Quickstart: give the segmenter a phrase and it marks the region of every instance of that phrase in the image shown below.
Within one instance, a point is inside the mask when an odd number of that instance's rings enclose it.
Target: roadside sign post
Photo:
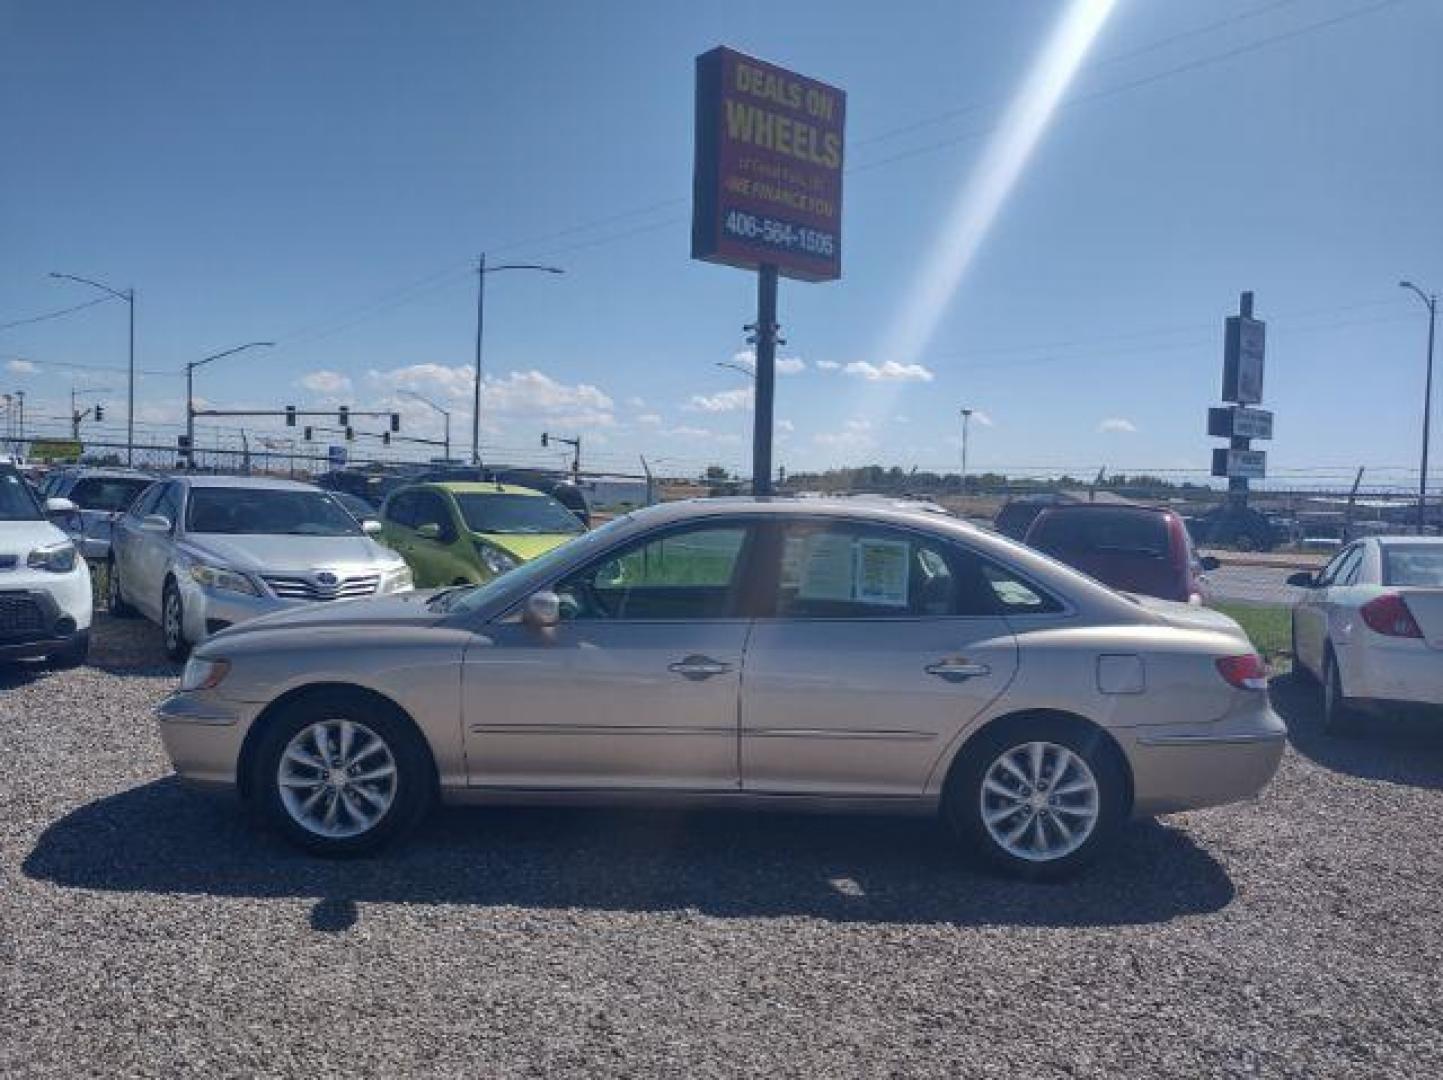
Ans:
[[[1271,411],[1252,407],[1262,402],[1265,362],[1266,323],[1253,317],[1253,292],[1241,293],[1238,315],[1226,318],[1222,399],[1230,405],[1209,408],[1208,435],[1229,439],[1228,448],[1213,450],[1211,475],[1228,478],[1229,503],[1238,511],[1246,508],[1250,479],[1264,479],[1266,472],[1266,453],[1251,449],[1252,439],[1271,439],[1273,435],[1273,415]]]
[[[835,280],[841,276],[840,235],[845,99],[843,91],[721,46],[697,57],[692,258],[757,271],[758,311],[752,330],[756,356],[753,455],[753,491],[760,496],[771,492],[778,284],[779,276],[812,282]]]

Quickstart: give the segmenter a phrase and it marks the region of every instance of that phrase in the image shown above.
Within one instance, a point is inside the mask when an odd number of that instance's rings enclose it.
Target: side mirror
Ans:
[[[1286,579],[1286,583],[1291,586],[1306,588],[1313,588],[1316,584],[1316,578],[1313,572],[1307,571],[1299,571],[1292,574]]]
[[[169,518],[160,514],[151,514],[145,516],[139,525],[143,531],[154,533],[169,533],[173,527]]]
[[[72,500],[62,497],[52,497],[45,500],[45,508],[47,515],[56,516],[77,513],[79,508]]]
[[[550,590],[540,590],[527,597],[523,610],[523,620],[527,625],[537,629],[546,629],[556,626],[560,620],[560,611],[561,603],[557,594]]]
[[[433,522],[427,522],[416,527],[416,535],[423,539],[434,541],[439,540],[442,534],[441,526],[437,523]]]
[[[1201,568],[1204,572],[1208,572],[1216,570],[1221,566],[1220,560],[1213,556],[1202,556],[1199,561]]]
[[[360,524],[362,531],[366,536],[373,537],[379,536],[383,530],[381,522],[374,519],[363,519]]]

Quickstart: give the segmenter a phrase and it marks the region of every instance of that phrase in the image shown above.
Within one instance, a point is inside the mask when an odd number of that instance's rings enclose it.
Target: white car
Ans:
[[[1345,547],[1318,573],[1299,572],[1287,581],[1308,591],[1292,612],[1293,653],[1297,672],[1320,680],[1324,690],[1324,728],[1337,732],[1356,726],[1362,712],[1400,704],[1443,706],[1443,537],[1367,537]]]
[[[24,479],[11,467],[0,464],[0,660],[41,656],[62,667],[82,664],[88,652],[92,610],[91,578],[87,566],[66,534],[48,520],[47,514],[74,513],[75,504],[63,499],[50,499],[43,506]]]

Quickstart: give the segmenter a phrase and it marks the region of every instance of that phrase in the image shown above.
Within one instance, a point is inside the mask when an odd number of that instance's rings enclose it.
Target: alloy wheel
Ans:
[[[991,840],[1009,855],[1031,862],[1046,862],[1064,858],[1082,846],[1093,832],[1102,813],[1098,781],[1083,757],[1062,745],[1042,740],[1017,744],[1001,753],[984,772],[980,793],[981,820]]]
[[[276,770],[281,803],[295,823],[316,836],[331,839],[355,837],[370,831],[383,819],[396,799],[398,770],[391,748],[375,731],[360,722],[339,718],[319,720],[300,729],[285,746]]]

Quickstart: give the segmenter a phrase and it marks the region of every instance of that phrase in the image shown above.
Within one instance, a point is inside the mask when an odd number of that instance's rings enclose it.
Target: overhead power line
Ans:
[[[24,325],[33,324],[58,318],[93,306],[111,301],[116,298],[111,296],[101,296],[91,300],[64,308],[37,315],[0,323],[0,331]]]

